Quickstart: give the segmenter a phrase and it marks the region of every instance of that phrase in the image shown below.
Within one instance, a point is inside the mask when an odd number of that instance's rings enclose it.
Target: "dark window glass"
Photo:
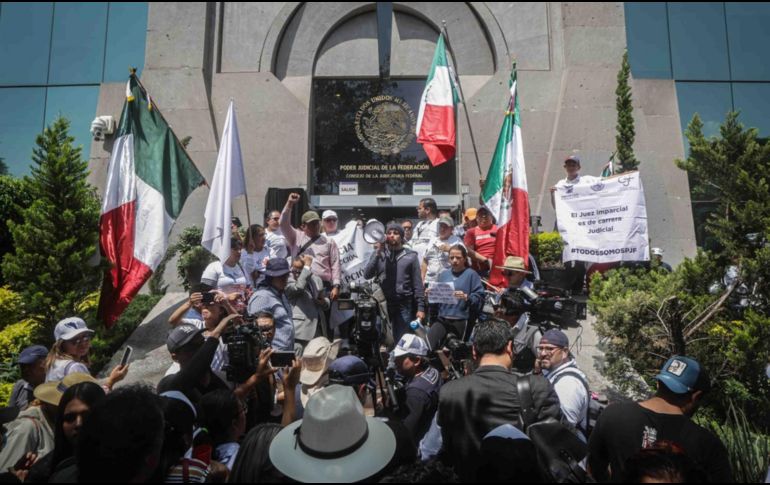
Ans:
[[[662,2],[625,2],[626,31],[630,65],[634,78],[657,78],[670,79],[672,75],[666,4]]]
[[[415,140],[415,124],[425,80],[356,80],[316,79],[313,84],[314,134],[312,161],[313,195],[339,195],[340,182],[358,183],[357,195],[413,195],[414,183],[429,183],[433,195],[457,194],[456,159],[451,160],[437,167],[432,167],[422,148]]]
[[[675,3],[668,3],[672,62],[674,79],[682,80],[728,81],[730,78],[724,8],[724,3]]]
[[[732,80],[737,81],[770,81],[770,50],[768,46],[770,39],[769,31],[770,25],[770,4],[765,2],[749,3],[729,3],[725,4],[731,66]]]
[[[104,82],[118,82],[127,80],[129,67],[137,67],[137,74],[141,75],[144,61],[147,30],[148,6],[147,2],[112,2],[109,8],[109,18],[107,36],[107,45],[104,72]]]
[[[69,134],[75,138],[74,146],[83,145],[82,157],[86,160],[89,156],[91,144],[90,125],[96,113],[99,91],[99,86],[68,86],[66,87],[52,87],[48,88],[45,118],[46,126],[50,125],[60,115],[66,117],[70,122]]]
[[[760,136],[766,137],[770,137],[770,83],[733,83],[734,108],[741,112],[739,119],[746,127],[756,127],[759,131]]]
[[[51,26],[53,11],[53,3],[32,3],[5,2],[0,5],[0,85],[46,85],[48,77],[49,50],[51,35]]]
[[[49,79],[49,84],[97,84],[102,81],[102,77],[107,19],[107,3],[59,3],[55,4],[53,29],[52,48]]]
[[[1,88],[0,93],[0,104],[3,108],[0,112],[0,155],[8,167],[11,174],[17,176],[28,174],[31,163],[31,156],[35,143],[36,136],[42,132],[45,106],[45,88]]]
[[[704,125],[703,131],[706,136],[718,135],[720,126],[724,121],[728,112],[732,110],[732,99],[730,83],[681,82],[677,82],[676,85],[680,116],[683,133],[695,113],[698,113]]]

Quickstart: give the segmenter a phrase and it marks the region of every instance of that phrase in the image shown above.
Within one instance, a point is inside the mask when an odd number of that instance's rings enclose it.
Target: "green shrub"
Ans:
[[[40,329],[40,323],[33,319],[26,319],[10,325],[0,331],[0,361],[4,362],[11,361],[23,348],[35,343]]]
[[[115,326],[108,330],[101,325],[90,327],[95,329],[96,334],[92,340],[90,355],[91,359],[91,372],[95,374],[101,371],[115,353],[124,343],[154,307],[163,296],[157,295],[140,295],[136,296],[120,317]]]
[[[13,323],[18,321],[22,317],[23,307],[23,298],[17,293],[11,290],[8,286],[0,287],[0,330]]]
[[[563,267],[562,261],[563,245],[563,240],[558,232],[546,232],[530,235],[530,251],[536,259],[539,268],[545,269],[554,268],[559,268]]]
[[[0,407],[4,407],[8,405],[14,384],[13,382],[2,382],[0,385]]]
[[[723,424],[710,419],[696,418],[697,423],[711,430],[717,436],[726,447],[735,483],[763,483],[770,464],[770,436],[761,434],[750,424],[744,412],[731,405],[727,421]]]

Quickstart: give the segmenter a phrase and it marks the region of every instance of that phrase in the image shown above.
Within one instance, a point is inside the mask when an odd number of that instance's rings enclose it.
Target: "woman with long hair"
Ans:
[[[82,382],[68,388],[63,394],[59,403],[54,430],[54,450],[37,461],[31,469],[26,481],[32,483],[46,483],[50,479],[54,482],[67,481],[68,478],[76,479],[75,456],[75,448],[78,435],[91,410],[99,401],[105,397],[105,392],[98,384],[91,382]]]
[[[89,329],[84,320],[78,317],[69,317],[58,322],[54,330],[55,341],[45,361],[46,377],[46,382],[59,381],[69,374],[76,373],[83,373],[90,374],[89,368],[90,364],[89,352],[94,331]],[[126,376],[129,365],[123,366],[117,365],[111,372],[104,385],[108,391]]]
[[[229,483],[271,483],[288,481],[273,465],[269,457],[269,449],[274,437],[281,431],[282,425],[275,423],[264,423],[253,428],[246,436],[242,442],[229,477]]]
[[[435,282],[440,283],[453,283],[455,303],[440,303],[438,311],[438,320],[429,328],[428,338],[431,348],[436,349],[443,344],[448,334],[454,334],[457,338],[467,341],[472,325],[472,319],[481,312],[484,302],[485,294],[480,277],[475,271],[468,267],[468,251],[464,245],[456,244],[449,249],[449,256],[450,268],[441,272]]]
[[[262,273],[264,271],[266,262],[271,256],[270,248],[266,244],[266,231],[261,225],[253,224],[247,229],[244,247],[241,253],[241,263],[245,272],[250,281],[252,288],[256,288],[263,278]]]

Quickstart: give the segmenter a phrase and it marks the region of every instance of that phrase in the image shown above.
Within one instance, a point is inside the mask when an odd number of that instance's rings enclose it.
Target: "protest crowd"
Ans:
[[[534,302],[522,297],[541,287],[533,275],[537,261],[509,255],[499,267],[493,264],[497,225],[486,207],[466,210],[459,226],[428,197],[420,202],[416,216],[386,223],[354,221],[342,226],[333,210],[304,212],[299,227],[292,227],[290,215],[300,195],[291,193],[282,211],[268,212],[264,225],[250,225],[243,233],[233,221],[229,257],[210,264],[184,303],[170,316],[167,348],[174,364],[156,387],[118,385],[130,370],[130,363],[121,363],[101,382],[89,374],[90,329],[76,315],[58,322],[53,348],[29,346],[17,357],[23,378],[15,386],[10,407],[3,410],[4,430],[0,460],[5,481],[44,482],[145,481],[164,482],[261,482],[446,481],[451,482],[732,481],[724,444],[690,419],[710,385],[708,370],[687,356],[672,356],[657,375],[658,392],[646,401],[599,404],[584,372],[576,365],[571,343],[557,321],[541,318]],[[345,280],[340,256],[343,227],[366,238],[370,250],[359,281]],[[497,288],[487,278],[498,269],[508,284]]]

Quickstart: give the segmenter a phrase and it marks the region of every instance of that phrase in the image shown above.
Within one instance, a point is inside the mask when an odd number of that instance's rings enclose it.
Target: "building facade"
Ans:
[[[230,98],[236,104],[252,221],[261,224],[268,187],[302,187],[316,206],[377,217],[414,216],[418,200],[429,193],[446,209],[475,206],[498,136],[508,95],[507,82],[513,61],[517,61],[524,149],[532,214],[541,218],[543,231],[555,225],[548,189],[563,176],[562,161],[575,153],[583,160],[583,173],[598,175],[615,149],[615,87],[623,51],[629,47],[636,132],[635,150],[643,177],[652,243],[665,249],[672,264],[695,252],[696,241],[688,177],[672,163],[686,153],[681,131],[695,111],[701,113],[711,134],[729,109],[744,109],[746,124],[770,128],[764,104],[770,103],[770,64],[757,39],[768,39],[760,27],[770,19],[768,4],[678,3],[544,3],[452,2],[236,3],[108,3],[100,4],[0,3],[0,39],[6,47],[0,54],[4,66],[25,66],[0,73],[0,99],[8,109],[0,117],[0,154],[16,175],[26,172],[23,150],[30,154],[36,133],[59,112],[73,119],[72,131],[90,158],[91,182],[100,188],[104,185],[112,141],[92,142],[87,131],[93,116],[121,116],[128,66],[139,67],[142,81],[179,138],[191,137],[187,150],[207,180],[213,176],[218,143]],[[412,126],[439,32],[445,24],[452,50],[451,55],[467,104],[457,114],[458,146],[456,160],[431,169],[413,138],[398,135]],[[199,188],[187,202],[171,237],[191,224],[202,225],[208,188]],[[237,201],[233,210],[245,221],[244,201]]]

